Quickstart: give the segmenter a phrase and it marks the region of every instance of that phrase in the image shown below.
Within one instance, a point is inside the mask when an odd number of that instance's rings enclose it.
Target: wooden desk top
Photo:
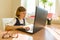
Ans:
[[[45,29],[43,29],[38,32],[34,34],[29,34],[24,32],[18,31],[19,32],[17,33],[29,35],[33,37],[33,40],[56,40],[56,38],[50,33]],[[2,30],[1,32],[0,30],[0,40],[12,40],[12,38],[7,39],[3,39],[1,38],[3,34]],[[11,31],[12,33],[16,33],[17,31]]]

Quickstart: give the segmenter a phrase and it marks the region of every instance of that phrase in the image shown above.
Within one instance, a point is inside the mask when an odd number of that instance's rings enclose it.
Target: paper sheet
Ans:
[[[25,27],[29,26],[30,30],[26,32],[34,33],[33,32],[33,24],[29,24],[31,25],[23,26]]]
[[[26,35],[18,34],[18,38],[14,38],[11,40],[33,40],[33,37]],[[13,35],[16,36],[16,35],[17,34]]]

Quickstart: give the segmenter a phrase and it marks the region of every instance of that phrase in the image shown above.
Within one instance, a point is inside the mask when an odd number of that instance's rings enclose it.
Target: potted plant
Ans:
[[[53,4],[52,2],[48,2],[48,6],[50,7],[50,12],[48,13],[47,20],[47,24],[50,25],[51,25],[52,18],[53,14],[51,12],[51,8]]]
[[[48,1],[49,0],[40,0],[43,4],[45,9],[45,6]]]
[[[48,6],[50,7],[50,11],[51,13],[51,8],[53,4],[52,2],[48,2]]]

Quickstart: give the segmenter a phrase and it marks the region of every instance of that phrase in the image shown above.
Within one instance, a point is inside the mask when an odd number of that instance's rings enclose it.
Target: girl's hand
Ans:
[[[23,28],[27,31],[31,29],[29,27],[25,27]]]

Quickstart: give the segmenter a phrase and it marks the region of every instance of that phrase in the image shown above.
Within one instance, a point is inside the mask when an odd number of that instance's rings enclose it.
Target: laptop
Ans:
[[[44,28],[44,27],[46,24],[47,17],[48,11],[44,9],[39,7],[40,6],[37,6],[35,12],[34,24],[30,25],[32,28],[32,30],[27,31],[23,30],[25,31],[21,30],[21,31],[26,32],[32,34],[33,34],[39,31]]]
[[[39,6],[36,7],[35,16],[34,25],[33,30],[33,34],[41,30],[42,28],[43,30],[46,24],[47,17],[48,11],[44,9],[39,7]]]

